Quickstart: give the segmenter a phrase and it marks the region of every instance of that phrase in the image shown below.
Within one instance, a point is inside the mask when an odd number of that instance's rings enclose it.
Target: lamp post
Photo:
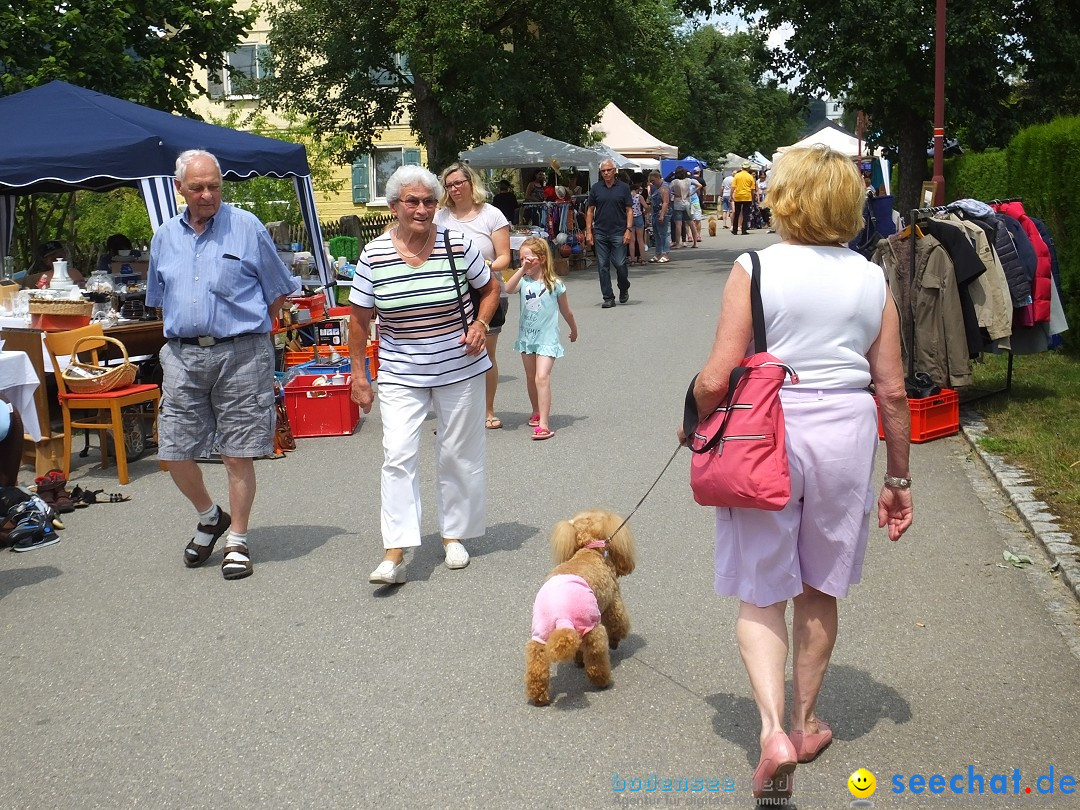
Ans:
[[[945,66],[945,40],[946,0],[936,0],[935,59],[935,92],[933,135],[933,180],[936,185],[934,205],[943,205],[945,201],[945,184],[943,172],[944,124],[945,93],[944,88]]]

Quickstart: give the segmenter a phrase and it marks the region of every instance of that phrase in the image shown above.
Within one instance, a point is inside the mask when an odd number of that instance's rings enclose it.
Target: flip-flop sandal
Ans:
[[[555,435],[554,431],[537,426],[534,430],[532,437],[533,440],[545,440],[551,438]]]
[[[538,427],[540,420],[540,415],[537,413],[533,413],[529,420],[527,424],[531,427]]]
[[[502,424],[501,420],[497,417],[489,417],[485,419],[485,425],[486,429],[498,429],[502,428]]]
[[[661,260],[655,257],[653,257],[648,260],[649,263],[657,263]]]
[[[669,263],[670,259],[666,256],[658,260],[658,263]]]

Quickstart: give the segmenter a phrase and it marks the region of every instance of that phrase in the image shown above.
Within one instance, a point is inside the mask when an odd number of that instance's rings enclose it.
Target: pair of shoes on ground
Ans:
[[[84,489],[76,484],[71,493],[71,498],[73,499],[75,509],[84,508],[90,505],[100,503],[117,503],[126,502],[131,500],[130,496],[118,493],[105,493],[103,489],[95,490]]]
[[[766,741],[753,776],[752,787],[754,797],[760,799],[782,799],[790,796],[793,784],[791,775],[795,769],[797,763],[810,763],[831,743],[833,737],[831,728],[828,723],[818,720],[818,731],[814,733],[792,731],[790,735],[778,730]]]
[[[59,542],[60,538],[55,530],[64,528],[53,505],[49,504],[39,496],[33,496],[15,505],[9,510],[0,530],[3,534],[5,543],[11,544],[11,550],[15,552],[23,552],[45,547]]]
[[[41,498],[36,496],[13,507],[8,513],[7,520],[12,526],[6,530],[6,542],[10,543],[12,552],[24,552],[46,547],[59,542],[60,538],[56,531],[54,509]]]
[[[388,585],[401,584],[406,581],[405,562],[395,563],[393,561],[384,559],[369,576],[369,583],[374,584],[384,584]],[[462,543],[455,541],[444,543],[445,564],[448,568],[456,570],[466,568],[470,561],[469,555]]]
[[[211,535],[211,541],[205,545],[197,543],[194,536],[184,549],[184,563],[186,567],[193,568],[203,565],[210,557],[219,538],[227,532],[231,525],[231,516],[219,507],[219,515],[214,524],[199,524],[196,531]],[[244,544],[227,544],[223,550],[222,575],[225,580],[241,579],[251,575],[253,571],[249,548]]]
[[[66,488],[67,478],[60,469],[52,469],[42,476],[35,478],[36,489],[38,496],[58,513],[65,514],[73,512],[78,505]]]

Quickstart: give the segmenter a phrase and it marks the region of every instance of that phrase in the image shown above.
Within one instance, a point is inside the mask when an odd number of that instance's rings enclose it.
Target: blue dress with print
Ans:
[[[536,354],[558,358],[563,356],[564,351],[560,342],[558,297],[565,293],[565,286],[561,280],[556,282],[554,290],[549,291],[542,280],[534,281],[523,277],[518,292],[520,304],[519,331],[514,350],[520,353]]]

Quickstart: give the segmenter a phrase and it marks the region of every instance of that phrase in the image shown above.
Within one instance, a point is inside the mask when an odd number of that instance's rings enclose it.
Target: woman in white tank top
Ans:
[[[913,517],[908,461],[909,419],[900,353],[899,318],[880,269],[843,245],[861,228],[864,191],[860,174],[849,158],[828,148],[790,149],[776,162],[768,190],[775,226],[785,241],[760,252],[762,296],[769,352],[794,368],[801,381],[782,390],[792,491],[789,504],[781,511],[717,508],[715,586],[718,594],[738,596],[737,640],[761,718],[761,757],[753,779],[753,794],[760,799],[789,796],[796,762],[809,762],[832,741],[831,727],[816,715],[817,700],[837,634],[837,602],[860,577],[874,499],[870,480],[877,443],[877,412],[866,385],[874,383],[887,445],[887,476],[876,499],[878,523],[896,541],[910,525]],[[744,253],[736,262],[724,290],[718,335],[694,389],[700,418],[712,413],[724,399],[731,370],[751,351],[750,258]],[[789,730],[785,732],[785,668],[789,639],[784,610],[792,599],[793,696]]]

